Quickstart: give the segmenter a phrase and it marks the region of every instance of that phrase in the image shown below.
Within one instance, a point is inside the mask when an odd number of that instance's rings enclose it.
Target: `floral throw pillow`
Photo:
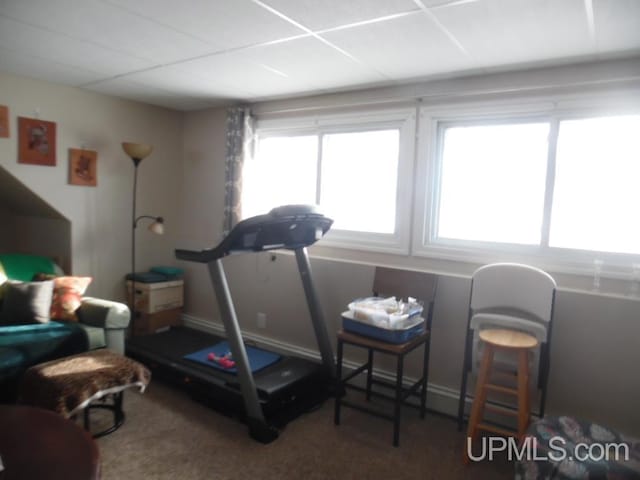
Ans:
[[[82,301],[82,297],[92,280],[92,277],[84,277],[62,276],[60,277],[54,277],[53,297],[51,307],[50,315],[52,319],[72,321],[78,321],[77,310],[80,306]],[[45,280],[47,275],[39,274],[33,280]]]

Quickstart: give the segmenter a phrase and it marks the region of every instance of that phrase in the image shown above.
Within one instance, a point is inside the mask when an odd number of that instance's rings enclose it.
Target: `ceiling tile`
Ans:
[[[280,95],[290,92],[298,93],[308,91],[314,88],[311,84],[275,71],[265,66],[260,60],[255,61],[255,54],[248,53],[243,51],[238,51],[232,53],[220,54],[189,61],[174,66],[187,75],[208,83],[214,90],[221,87],[225,89],[230,86],[243,92],[249,92],[249,99],[255,96]]]
[[[464,47],[469,53],[485,66],[498,66],[514,63],[521,63],[593,54],[593,43],[590,36],[583,0],[564,0],[560,2],[556,0],[483,0],[478,2],[466,3],[432,10],[437,19]]]
[[[447,71],[473,68],[477,66],[474,62],[460,51],[447,37],[423,12],[385,22],[365,25],[347,29],[328,32],[322,36],[384,74],[391,78],[400,79],[431,75]]]
[[[91,85],[84,88],[92,91],[136,101],[165,107],[180,110],[192,110],[218,103],[224,103],[225,99],[212,96],[208,98],[193,97],[182,94],[174,94],[165,90],[151,87],[147,85],[122,78],[118,78]]]
[[[44,79],[49,82],[58,83],[71,86],[79,86],[96,80],[101,77],[94,72],[90,72],[82,69],[61,64],[45,57],[35,57],[3,48],[0,47],[0,59],[1,71],[4,72],[39,79]]]
[[[312,30],[321,30],[387,16],[410,11],[414,11],[418,8],[412,0],[326,0],[322,1],[314,0],[264,0],[264,2],[286,16]]]
[[[24,24],[24,23],[0,17],[0,47],[13,51],[19,54],[40,58],[48,58],[58,63],[83,69],[90,72],[95,72],[105,76],[113,76],[133,70],[138,70],[152,66],[151,62],[125,54],[115,52],[87,42],[74,40],[65,35]]]
[[[421,0],[424,11],[412,0],[181,0],[0,0],[0,71],[76,86],[90,85],[93,90],[174,108],[190,109],[239,100],[250,101],[380,85],[472,71],[522,69],[529,65],[567,63],[592,58],[611,58],[640,54],[640,0]],[[320,32],[317,37],[307,32],[307,28]]]
[[[109,3],[137,13],[182,32],[186,32],[215,46],[218,50],[242,47],[305,34],[304,31],[276,15],[248,0],[181,0],[178,7],[175,0],[113,0],[104,0]]]
[[[96,0],[31,0],[27,1],[7,1],[0,4],[0,14],[69,36],[76,40],[84,40],[118,52],[124,53],[156,63],[165,63],[191,56],[196,56],[211,52],[211,45],[196,38],[138,15],[127,12],[122,9]]]
[[[171,65],[136,73],[126,76],[126,79],[140,84],[170,92],[175,95],[210,97],[225,97],[238,100],[250,97],[253,93],[230,81],[225,82],[221,80],[220,75],[207,76],[200,74],[194,74],[179,65]]]
[[[594,21],[595,29],[595,36],[597,48],[601,52],[637,50],[640,49],[640,1],[636,0],[593,0]]]
[[[428,8],[445,8],[458,5],[469,3],[478,2],[484,0],[420,0],[423,5]]]
[[[314,37],[307,37],[286,42],[239,51],[234,53],[236,57],[256,64],[260,64],[283,74],[297,84],[309,85],[317,89],[329,89],[377,83],[388,79],[369,67],[343,54]]]

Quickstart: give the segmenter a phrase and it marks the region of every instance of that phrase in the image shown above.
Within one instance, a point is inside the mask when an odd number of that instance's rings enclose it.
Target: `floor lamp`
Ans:
[[[141,161],[149,155],[153,149],[152,145],[139,144],[127,142],[122,142],[123,149],[133,162],[134,166],[133,198],[132,211],[132,226],[131,249],[132,253],[131,260],[131,272],[130,276],[131,286],[130,297],[131,325],[131,331],[134,332],[134,324],[138,314],[136,307],[136,279],[135,275],[136,241],[136,233],[138,222],[144,219],[150,219],[154,221],[148,227],[151,232],[162,235],[164,232],[164,222],[163,218],[150,215],[143,215],[137,216],[136,207],[138,167]]]

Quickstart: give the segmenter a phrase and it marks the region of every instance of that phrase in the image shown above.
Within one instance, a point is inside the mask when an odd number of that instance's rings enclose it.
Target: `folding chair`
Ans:
[[[532,371],[537,372],[537,386],[540,391],[539,411],[536,415],[543,417],[545,408],[547,384],[550,366],[549,358],[556,283],[550,275],[540,269],[526,265],[511,263],[496,263],[483,266],[475,271],[472,277],[471,294],[466,334],[463,368],[458,411],[458,430],[462,431],[465,415],[465,406],[467,398],[467,384],[469,373],[473,371],[479,357],[479,331],[489,328],[500,328],[521,331],[533,335],[541,345],[534,355]]]

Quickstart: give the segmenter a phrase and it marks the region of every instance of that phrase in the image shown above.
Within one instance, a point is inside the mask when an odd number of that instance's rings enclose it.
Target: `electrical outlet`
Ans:
[[[257,327],[261,329],[265,329],[267,325],[267,317],[266,313],[260,312],[258,312],[257,315],[256,319]]]

